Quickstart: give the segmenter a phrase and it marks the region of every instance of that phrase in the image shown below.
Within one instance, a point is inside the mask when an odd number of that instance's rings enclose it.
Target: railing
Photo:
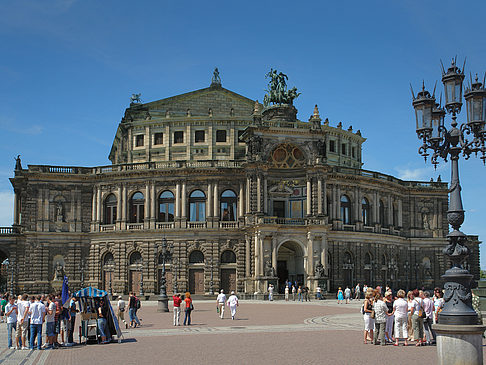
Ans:
[[[363,226],[363,231],[368,232],[372,232],[370,233],[374,232],[374,227],[370,226]]]
[[[381,228],[381,233],[388,234],[390,234],[390,229],[388,228]]]
[[[115,225],[113,224],[109,224],[111,225],[102,225],[100,226],[100,230],[101,232],[114,231],[115,229]]]
[[[0,227],[0,235],[9,235],[16,234],[20,233],[20,229],[19,231],[18,227]]]
[[[353,225],[343,224],[343,230],[348,231],[355,231],[355,226]]]
[[[195,229],[205,228],[207,227],[207,223],[205,222],[188,222],[188,228]]]
[[[144,223],[128,223],[127,226],[127,230],[142,230],[144,225],[142,224]]]
[[[174,222],[157,222],[156,225],[156,229],[163,229],[161,230],[173,229],[175,225],[174,226]]]
[[[219,223],[219,227],[225,229],[234,228],[238,228],[239,226],[239,222],[237,221],[220,221]]]

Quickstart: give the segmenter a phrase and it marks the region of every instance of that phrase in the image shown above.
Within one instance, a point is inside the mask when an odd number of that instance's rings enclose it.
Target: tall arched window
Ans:
[[[350,211],[350,206],[351,206],[349,198],[345,195],[341,196],[341,217],[343,224],[351,224]]]
[[[104,203],[104,224],[113,224],[116,222],[117,216],[117,199],[115,195],[113,194],[109,194],[105,200]]]
[[[386,223],[385,218],[385,207],[383,201],[380,200],[379,205],[379,223],[383,226],[385,226]]]
[[[230,250],[225,250],[221,255],[221,263],[223,264],[236,263],[236,256],[234,252]]]
[[[237,198],[236,194],[231,190],[226,190],[221,194],[220,203],[220,215],[221,213],[220,221],[236,221]]]
[[[393,225],[394,227],[398,227],[398,210],[395,203],[392,205],[392,209]]]
[[[196,190],[191,193],[189,200],[190,221],[205,221],[205,212],[206,198],[204,193],[200,190]]]
[[[347,264],[351,264],[353,260],[352,261],[352,256],[349,252],[345,252],[344,257],[344,263]]]
[[[192,251],[189,257],[189,263],[194,264],[200,263],[204,263],[204,255],[201,251],[197,250],[193,250],[195,251]]]
[[[138,265],[142,264],[142,257],[140,252],[136,251],[132,252],[129,258],[129,261],[130,265]]]
[[[144,219],[144,205],[145,201],[144,196],[141,192],[135,192],[137,193],[133,194],[130,200],[130,222],[133,223],[142,223]]]
[[[159,207],[158,222],[174,222],[174,196],[172,192],[168,191],[163,191],[159,196],[158,203],[159,203]]]
[[[363,198],[362,201],[362,221],[365,226],[370,226],[370,206],[368,200],[365,198]]]

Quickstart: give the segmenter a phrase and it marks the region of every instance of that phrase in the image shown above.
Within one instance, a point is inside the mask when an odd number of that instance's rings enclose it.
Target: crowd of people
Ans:
[[[311,301],[311,292],[309,287],[300,284],[296,282],[292,283],[290,280],[286,280],[284,288],[284,296],[286,301],[290,301],[290,294],[293,301],[297,300],[302,302],[307,301]],[[269,296],[268,294],[269,301],[273,300],[273,292],[274,288],[273,284],[270,284],[268,290]],[[316,292],[316,299],[322,299],[321,287],[317,287]]]
[[[403,341],[403,346],[408,346],[410,342],[415,342],[415,346],[431,345],[436,343],[436,336],[431,324],[437,323],[439,314],[442,310],[444,305],[443,293],[440,288],[435,288],[432,297],[428,291],[415,289],[407,293],[403,290],[398,290],[395,296],[389,286],[382,294],[382,288],[378,286],[374,289],[370,287],[363,290],[365,297],[361,310],[364,320],[364,336],[363,341],[365,345],[370,341],[376,345],[380,344],[384,346],[390,344],[397,346]]]
[[[2,320],[6,321],[7,327],[7,336],[8,348],[17,350],[42,349],[53,349],[62,346],[72,346],[74,342],[74,329],[76,317],[78,310],[76,305],[77,299],[74,297],[70,297],[68,305],[63,305],[61,291],[57,294],[31,296],[24,294],[15,297],[7,293],[3,295],[0,304],[2,312]],[[45,323],[45,340],[43,345],[42,338],[42,328]]]

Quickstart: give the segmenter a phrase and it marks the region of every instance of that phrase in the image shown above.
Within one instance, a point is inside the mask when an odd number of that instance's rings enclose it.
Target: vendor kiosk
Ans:
[[[108,297],[108,292],[91,287],[87,287],[76,292],[74,296],[78,298],[78,302],[81,320],[81,328],[80,333],[85,342],[86,343],[94,341],[99,343],[99,334],[97,318],[98,318],[97,311],[98,306],[97,303],[99,299],[103,299],[109,309],[108,313],[107,324],[110,334],[109,341],[116,334],[119,344],[121,340],[122,333]]]

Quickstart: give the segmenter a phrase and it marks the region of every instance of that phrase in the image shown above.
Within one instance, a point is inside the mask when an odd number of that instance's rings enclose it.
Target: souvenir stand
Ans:
[[[121,340],[122,333],[108,297],[108,292],[91,287],[87,287],[76,292],[74,296],[78,298],[78,302],[81,320],[81,336],[84,337],[86,342],[91,341],[99,342],[98,334],[97,315],[97,308],[95,298],[104,299],[109,309],[109,314],[107,320],[107,325],[111,335],[111,337],[116,334],[119,344]]]

